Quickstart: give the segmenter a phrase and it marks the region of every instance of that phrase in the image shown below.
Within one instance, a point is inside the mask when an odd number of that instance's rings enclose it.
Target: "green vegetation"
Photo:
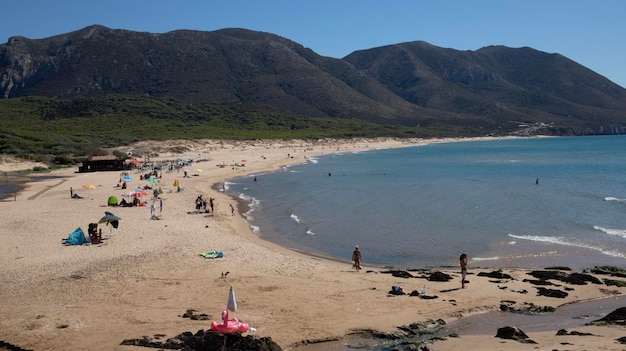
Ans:
[[[439,137],[464,134],[458,130],[447,130],[450,134],[444,136],[445,131],[426,128],[399,126],[384,126],[359,119],[317,118],[302,116],[257,105],[243,104],[215,104],[199,105],[173,99],[123,95],[110,95],[103,97],[78,97],[70,99],[55,99],[43,97],[28,97],[0,100],[0,153],[23,157],[52,164],[63,165],[71,164],[82,157],[102,153],[103,148],[126,145],[143,140],[206,139],[231,139],[240,140],[263,139],[294,139],[372,137]],[[465,131],[470,136],[472,131]]]

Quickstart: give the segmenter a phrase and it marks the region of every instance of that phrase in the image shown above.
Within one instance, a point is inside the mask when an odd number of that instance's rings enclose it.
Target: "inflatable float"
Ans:
[[[237,320],[234,316],[231,320],[228,319],[229,315],[227,310],[222,310],[222,318],[223,322],[218,324],[216,321],[213,321],[210,328],[211,330],[220,332],[229,333],[241,333],[249,331],[249,325],[246,323],[242,323]]]

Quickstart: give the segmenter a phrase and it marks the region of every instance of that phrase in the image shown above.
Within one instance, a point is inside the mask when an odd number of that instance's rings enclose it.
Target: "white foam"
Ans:
[[[300,223],[300,219],[295,214],[291,214],[290,217],[291,218],[297,223]]]
[[[601,252],[603,254],[610,256],[617,257],[626,258],[626,253],[613,250],[606,249],[599,247],[569,240],[563,237],[540,236],[530,235],[520,235],[508,234],[508,236],[519,239],[527,240],[531,241],[544,242],[560,245],[577,247],[589,249]]]
[[[593,226],[594,229],[604,233],[607,234],[624,238],[626,238],[626,230],[624,229],[614,229],[606,228],[598,226]]]
[[[315,233],[311,230],[310,229],[306,231],[306,234],[311,235],[313,235],[314,237]]]

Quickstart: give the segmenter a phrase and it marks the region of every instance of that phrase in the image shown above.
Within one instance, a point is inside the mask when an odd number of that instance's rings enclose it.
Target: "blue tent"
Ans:
[[[68,238],[63,240],[63,244],[68,245],[81,245],[85,243],[86,241],[85,236],[83,231],[79,226],[78,228],[69,234]]]

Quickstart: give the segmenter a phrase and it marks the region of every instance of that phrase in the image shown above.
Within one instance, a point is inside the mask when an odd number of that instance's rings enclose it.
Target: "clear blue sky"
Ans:
[[[354,51],[392,44],[420,40],[442,47],[464,50],[474,50],[491,45],[503,45],[516,48],[526,46],[549,53],[559,53],[585,66],[626,88],[626,0],[378,0],[185,0],[8,0],[2,3],[0,21],[0,42],[5,42],[10,36],[19,35],[37,39],[74,31],[93,24],[100,24],[110,28],[159,33],[182,29],[207,31],[236,27],[276,34],[297,42],[324,56],[341,58]]]

